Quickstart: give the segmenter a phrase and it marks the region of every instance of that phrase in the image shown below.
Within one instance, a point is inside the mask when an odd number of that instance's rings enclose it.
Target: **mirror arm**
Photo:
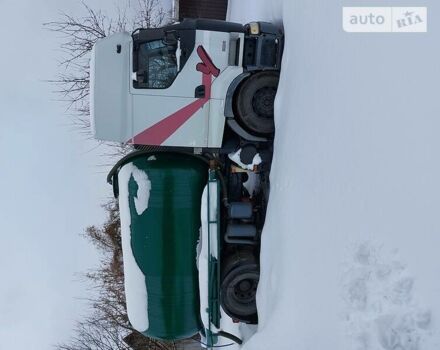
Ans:
[[[177,42],[176,57],[177,68],[177,72],[180,72],[180,65],[181,55],[181,51],[180,38],[177,38]]]

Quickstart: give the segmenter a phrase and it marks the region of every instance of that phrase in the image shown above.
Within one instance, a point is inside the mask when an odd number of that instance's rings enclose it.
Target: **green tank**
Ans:
[[[200,319],[198,272],[196,263],[199,232],[201,226],[200,217],[201,196],[207,181],[208,167],[206,163],[194,156],[177,153],[154,152],[146,155],[130,156],[119,163],[119,171],[112,177],[119,189],[119,198],[121,209],[121,221],[123,236],[124,269],[126,270],[126,291],[129,317],[133,324],[130,306],[135,314],[138,308],[145,308],[145,305],[135,305],[134,300],[128,300],[130,294],[127,289],[132,287],[127,280],[128,259],[134,258],[135,263],[145,279],[147,306],[143,317],[147,317],[147,329],[136,329],[146,336],[163,340],[176,340],[191,337],[203,328]],[[143,324],[138,312],[136,316],[138,324]],[[128,208],[128,213],[124,213],[124,206]],[[124,248],[124,230],[126,243]],[[128,221],[123,216],[129,215]]]

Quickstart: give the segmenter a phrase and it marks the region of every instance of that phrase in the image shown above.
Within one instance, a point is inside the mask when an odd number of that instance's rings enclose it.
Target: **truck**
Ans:
[[[254,22],[244,25],[225,21],[202,19],[186,19],[160,28],[140,28],[131,33],[116,33],[97,42],[92,49],[90,80],[90,112],[93,132],[95,139],[133,145],[133,151],[117,162],[107,177],[119,202],[127,311],[132,327],[146,336],[163,340],[175,340],[187,338],[199,333],[208,347],[215,346],[221,336],[240,343],[240,339],[222,329],[221,317],[229,317],[236,322],[257,324],[256,292],[259,278],[260,241],[270,192],[269,176],[272,158],[274,131],[274,102],[279,79],[284,38],[281,30],[272,23]]]

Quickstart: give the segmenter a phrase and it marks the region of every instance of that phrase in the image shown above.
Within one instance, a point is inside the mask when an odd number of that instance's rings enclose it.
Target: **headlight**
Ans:
[[[252,22],[248,24],[250,25],[249,26],[250,34],[255,35],[261,34],[260,33],[260,27],[258,22]]]

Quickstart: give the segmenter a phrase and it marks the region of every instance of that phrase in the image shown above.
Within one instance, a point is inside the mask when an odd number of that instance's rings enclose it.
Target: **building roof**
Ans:
[[[225,20],[226,16],[228,1],[226,0],[179,0],[178,3],[178,18],[180,21],[185,18],[204,18]]]

